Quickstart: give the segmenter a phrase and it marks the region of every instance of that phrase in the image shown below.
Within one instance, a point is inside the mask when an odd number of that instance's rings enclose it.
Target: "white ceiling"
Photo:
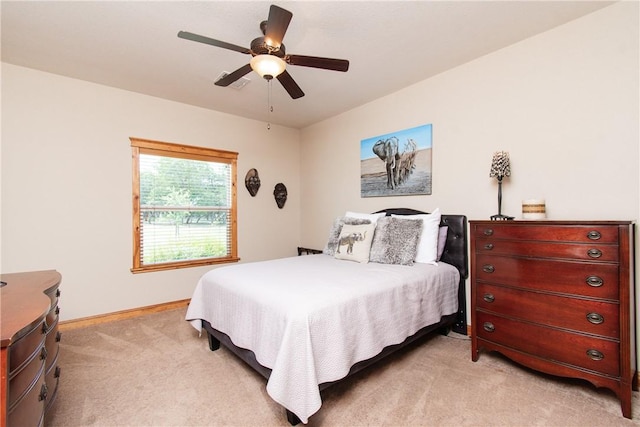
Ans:
[[[292,12],[293,17],[283,41],[288,53],[350,60],[350,70],[345,73],[290,65],[286,68],[307,95],[293,101],[277,81],[273,81],[272,94],[273,114],[268,114],[268,84],[253,72],[246,76],[252,81],[241,90],[212,84],[222,71],[231,72],[248,63],[248,55],[178,38],[177,31],[184,30],[245,47],[255,38],[261,36],[258,23],[267,19],[270,2],[256,1],[122,1],[1,1],[1,60],[5,62],[254,119],[297,128],[301,128],[338,114],[611,4],[601,1],[283,1],[275,3]]]

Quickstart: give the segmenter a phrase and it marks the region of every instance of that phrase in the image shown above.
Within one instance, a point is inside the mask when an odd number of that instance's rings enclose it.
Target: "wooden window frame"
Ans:
[[[132,169],[133,195],[132,199],[133,249],[133,265],[131,272],[136,273],[184,268],[234,262],[239,262],[237,243],[237,161],[238,153],[229,151],[156,141],[131,137],[132,157]],[[230,254],[225,257],[208,258],[143,265],[141,257],[141,232],[140,181],[140,154],[150,154],[160,156],[225,163],[231,164],[231,192],[230,239],[231,247]]]

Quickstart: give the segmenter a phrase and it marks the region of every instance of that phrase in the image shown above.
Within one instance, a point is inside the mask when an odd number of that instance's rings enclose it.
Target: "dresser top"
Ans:
[[[480,223],[486,224],[505,225],[573,225],[577,226],[582,225],[627,225],[634,224],[634,221],[624,220],[551,220],[547,219],[543,220],[522,220],[518,219],[514,220],[490,220],[469,220],[469,223],[481,224]]]
[[[61,281],[61,274],[54,270],[4,274],[0,275],[0,280],[5,283],[0,289],[0,324],[1,346],[3,348],[11,345],[13,341],[19,338],[23,330],[27,331],[45,317],[51,307],[51,299],[44,293],[51,289],[57,287]]]

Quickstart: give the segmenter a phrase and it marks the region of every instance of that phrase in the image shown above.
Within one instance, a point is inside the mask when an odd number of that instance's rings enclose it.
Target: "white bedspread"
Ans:
[[[318,384],[344,378],[354,363],[376,356],[385,346],[399,343],[425,326],[438,322],[440,317],[457,312],[459,273],[455,268],[441,261],[438,265],[418,264],[407,266],[372,263],[364,264],[336,259],[327,255],[311,255],[221,267],[206,273],[197,284],[185,318],[201,331],[201,319],[208,321],[214,328],[228,335],[236,346],[254,351],[258,363],[273,370],[266,386],[267,392],[276,401],[297,415],[304,424],[321,407],[321,399]]]

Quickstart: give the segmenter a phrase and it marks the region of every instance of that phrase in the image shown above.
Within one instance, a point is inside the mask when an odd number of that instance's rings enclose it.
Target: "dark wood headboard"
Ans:
[[[448,232],[445,248],[442,256],[441,261],[452,265],[458,269],[460,273],[460,281],[458,293],[458,313],[456,321],[453,327],[454,331],[465,335],[467,334],[466,313],[466,280],[469,275],[468,241],[467,230],[467,217],[463,215],[455,215],[441,214],[441,226],[448,226]],[[379,213],[385,212],[388,217],[393,214],[398,215],[406,215],[425,214],[426,212],[408,208],[389,208],[375,212]]]

